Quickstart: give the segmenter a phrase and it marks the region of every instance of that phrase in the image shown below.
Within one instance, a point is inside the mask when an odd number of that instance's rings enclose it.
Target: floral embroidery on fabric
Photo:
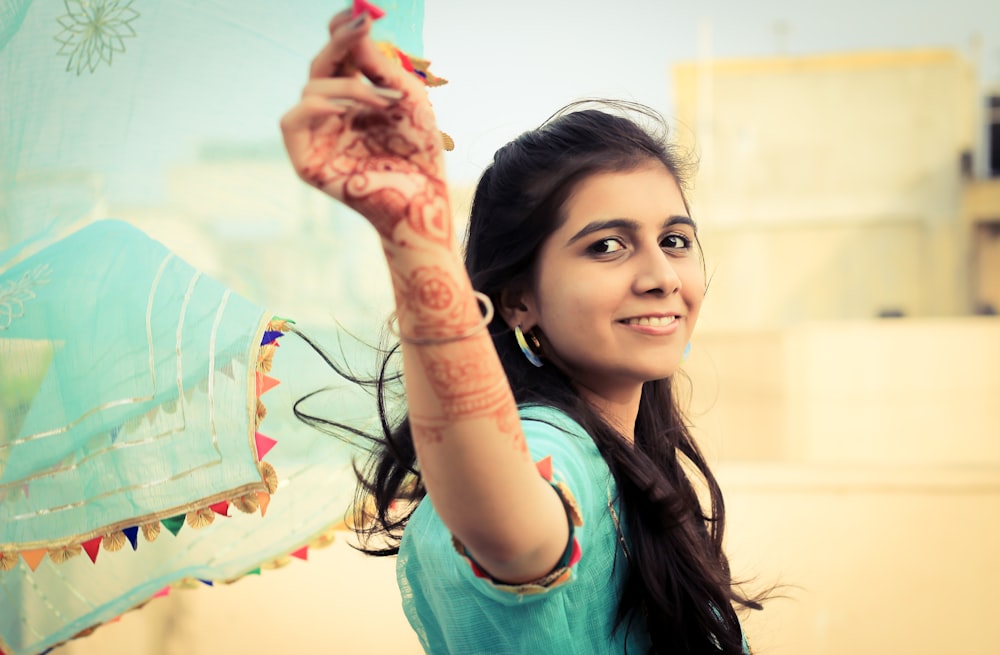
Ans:
[[[36,295],[33,289],[50,281],[50,270],[48,264],[43,264],[23,273],[19,279],[0,283],[0,330],[8,330],[14,319],[24,316],[24,303],[34,299]]]
[[[57,19],[62,29],[54,39],[61,44],[57,54],[68,57],[66,72],[75,71],[78,76],[86,69],[93,74],[101,61],[111,66],[113,53],[125,53],[124,39],[136,37],[136,32],[130,24],[139,17],[139,13],[131,7],[133,0],[64,0],[66,13]]]

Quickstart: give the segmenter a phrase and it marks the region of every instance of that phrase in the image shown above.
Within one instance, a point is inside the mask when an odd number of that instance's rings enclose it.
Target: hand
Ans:
[[[442,142],[423,82],[384,55],[370,37],[371,19],[365,14],[354,20],[349,10],[336,15],[329,24],[330,40],[313,61],[300,102],[280,120],[286,148],[299,177],[364,215],[385,239],[398,240],[393,235],[403,221],[420,235],[449,244],[452,238],[443,165]]]

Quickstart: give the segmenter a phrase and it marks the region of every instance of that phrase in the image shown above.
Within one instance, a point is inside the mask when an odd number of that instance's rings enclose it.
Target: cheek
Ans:
[[[600,294],[591,281],[580,280],[580,276],[567,274],[550,280],[539,289],[540,311],[540,322],[543,330],[554,347],[561,351],[576,351],[581,343],[587,343],[594,340],[595,323],[600,320],[598,302]]]
[[[559,317],[564,325],[569,322],[577,322],[580,329],[587,329],[591,323],[598,322],[610,315],[621,301],[620,283],[613,282],[611,276],[585,276],[578,274],[566,274],[549,291],[553,307],[558,307]],[[555,313],[551,317],[556,318]]]
[[[692,324],[696,318],[705,296],[706,288],[706,282],[704,273],[699,262],[691,262],[678,272],[681,278],[681,283],[682,295],[688,308]]]
[[[701,258],[695,255],[690,255],[674,262],[673,267],[680,280],[683,288],[700,296],[704,295],[706,284],[706,280],[704,267]]]
[[[571,281],[566,282],[548,290],[543,301],[541,316],[541,321],[547,333],[555,331],[563,333],[567,332],[569,326],[581,320],[585,314],[584,308],[580,306],[578,290]]]

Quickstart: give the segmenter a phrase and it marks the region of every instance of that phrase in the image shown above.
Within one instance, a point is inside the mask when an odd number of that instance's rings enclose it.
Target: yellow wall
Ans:
[[[945,50],[889,53],[859,53],[791,58],[681,63],[673,67],[677,118],[684,128],[678,135],[693,143],[702,158],[694,197],[713,224],[763,224],[838,219],[947,220],[953,217],[960,183],[959,155],[972,147],[979,132],[974,122],[977,88],[974,69],[956,54]]]
[[[1000,317],[955,319],[905,319],[807,323],[783,330],[697,334],[686,369],[693,383],[692,418],[700,442],[713,460],[727,499],[729,527],[727,548],[737,575],[766,584],[785,584],[779,597],[746,625],[757,652],[782,655],[909,653],[994,652],[994,642],[983,630],[996,610],[995,590],[1000,584],[1000,529],[994,517],[1000,516]]]
[[[696,150],[700,168],[690,197],[714,278],[706,320],[715,329],[772,329],[793,321],[875,317],[881,310],[898,309],[912,316],[944,316],[967,313],[973,306],[967,263],[972,251],[962,213],[963,181],[958,161],[976,142],[977,89],[974,69],[958,55],[947,51],[887,52],[751,60],[678,63],[673,70],[680,140]]]
[[[996,639],[989,627],[995,624],[996,590],[1000,582],[1000,533],[994,517],[1000,516],[1000,471],[944,472],[917,467],[899,470],[873,466],[848,470],[808,465],[729,465],[721,466],[718,473],[726,492],[730,518],[728,548],[736,576],[756,576],[758,582],[789,585],[778,592],[789,597],[775,599],[746,623],[754,652],[766,655],[880,655],[891,654],[996,653]]]
[[[693,384],[691,417],[706,448],[718,458],[732,460],[949,465],[1000,466],[1000,317],[974,317],[954,319],[897,319],[809,323],[770,332],[697,332],[686,370]]]
[[[964,313],[967,302],[969,278],[960,251],[969,248],[956,224],[927,224],[914,221],[876,221],[845,220],[820,223],[758,226],[708,226],[701,228],[701,240],[705,252],[710,283],[700,326],[710,330],[768,330],[807,320],[852,319],[872,318],[887,310],[901,311],[907,316],[937,316]]]
[[[168,597],[154,600],[146,608],[125,615],[119,622],[101,627],[91,636],[69,643],[59,651],[64,655],[263,655],[279,654],[300,655],[316,653],[416,655],[423,652],[404,618],[394,574],[395,559],[362,557],[342,540],[323,550],[310,550],[308,563],[296,560],[283,569],[249,577],[229,586],[173,591]]]

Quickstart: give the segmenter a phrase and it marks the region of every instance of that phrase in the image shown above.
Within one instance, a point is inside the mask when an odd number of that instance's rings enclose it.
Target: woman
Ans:
[[[428,653],[595,652],[742,653],[746,647],[732,603],[760,608],[733,587],[722,545],[724,511],[719,488],[677,410],[670,385],[694,329],[705,290],[705,276],[675,154],[629,119],[590,108],[564,113],[501,149],[477,186],[464,265],[454,240],[439,135],[422,83],[383,56],[370,37],[371,18],[344,12],[330,22],[330,40],[313,62],[301,100],[281,121],[287,150],[300,177],[361,213],[380,234],[395,291],[408,415],[386,438],[362,485],[376,506],[367,534],[389,537],[388,545],[369,552],[399,554],[398,573],[406,613]],[[710,489],[712,509],[706,515],[685,472],[685,461],[696,468]],[[399,511],[398,497],[420,501]]]

